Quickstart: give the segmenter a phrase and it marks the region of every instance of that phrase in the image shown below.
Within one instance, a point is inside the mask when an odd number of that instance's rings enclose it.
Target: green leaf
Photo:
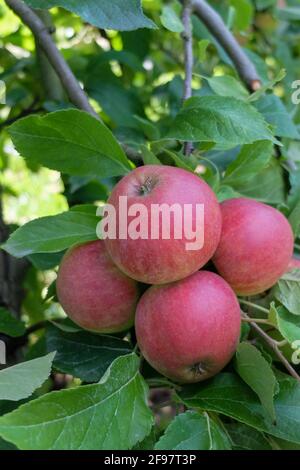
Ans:
[[[24,335],[25,331],[25,326],[23,322],[16,318],[6,309],[2,307],[0,307],[0,333],[3,333],[11,337],[16,337]]]
[[[64,8],[80,16],[85,21],[99,28],[108,29],[113,29],[122,31],[133,30],[140,28],[156,28],[155,24],[142,13],[141,0],[102,0],[99,2],[92,0],[77,1],[71,0],[24,0],[28,5],[34,8],[47,9],[57,6]]]
[[[247,0],[230,0],[230,5],[234,6],[235,12],[235,19],[234,23],[236,28],[240,31],[243,31],[247,29],[252,23],[254,10],[251,1]]]
[[[97,119],[82,111],[70,109],[50,113],[43,117],[34,115],[19,120],[9,127],[9,133],[18,152],[31,164],[39,164],[58,171],[72,175],[87,176],[99,175],[101,178],[123,175],[131,170],[131,165],[121,148],[109,129]]]
[[[220,203],[228,199],[236,198],[241,196],[240,194],[235,191],[232,187],[224,185],[225,186],[222,185],[217,192],[217,196],[218,200]]]
[[[161,163],[154,153],[145,146],[142,146],[141,149],[142,156],[144,165],[161,165]]]
[[[75,244],[95,240],[97,239],[96,228],[100,219],[96,214],[96,208],[94,208],[94,214],[72,210],[57,215],[40,218],[29,222],[16,230],[2,247],[2,248],[15,257],[21,257],[36,253],[52,253],[59,252]]]
[[[194,411],[188,411],[175,417],[163,435],[155,446],[155,450],[228,450],[231,448],[229,440],[226,434],[206,413],[200,414]]]
[[[262,433],[246,425],[239,423],[232,423],[226,425],[226,429],[229,434],[232,441],[234,450],[272,450],[271,445]]]
[[[278,160],[272,159],[269,166],[260,172],[256,177],[242,183],[235,183],[235,189],[244,196],[257,199],[262,202],[273,204],[285,203],[285,184],[283,170]]]
[[[0,371],[0,400],[4,400],[17,401],[29,397],[38,388],[44,383],[50,374],[52,362],[56,353],[53,352],[48,355],[12,366]]]
[[[300,316],[292,314],[285,308],[281,306],[277,307],[276,308],[273,302],[270,307],[270,311],[269,318],[271,322],[276,326],[284,338],[291,344],[295,341],[300,341]]]
[[[260,141],[247,145],[243,146],[237,158],[227,167],[223,182],[234,187],[235,183],[242,184],[257,176],[258,173],[268,166],[272,156],[273,146],[271,142],[267,141]]]
[[[280,390],[274,401],[276,417],[276,426],[267,415],[256,394],[237,376],[231,373],[221,373],[211,380],[202,384],[194,385],[185,387],[179,395],[183,402],[189,407],[198,408],[223,414],[252,427],[258,430],[295,443],[300,443],[300,384],[294,379],[287,376],[284,376],[279,379]]]
[[[220,76],[206,77],[202,76],[202,78],[205,78],[209,84],[212,90],[218,95],[228,97],[233,97],[237,99],[244,100],[248,98],[249,94],[245,87],[237,79],[232,76],[226,75],[222,75],[224,76]]]
[[[274,134],[279,137],[284,137],[292,139],[300,139],[300,135],[297,128],[292,119],[285,106],[278,96],[270,94],[263,97],[255,103],[255,106],[260,113],[264,116],[265,120],[275,128]]]
[[[175,11],[171,6],[165,5],[162,10],[162,14],[160,17],[161,22],[164,27],[169,30],[176,33],[180,33],[184,31],[184,27],[181,20],[178,16]]]
[[[50,326],[47,330],[46,339],[47,337],[47,347],[48,351],[56,350],[56,355],[53,363],[54,367],[60,371],[77,377],[86,382],[98,382],[106,370],[117,357],[130,353],[132,349],[129,342],[118,338],[106,335],[98,335],[83,331],[67,333],[53,326]]]
[[[271,419],[275,422],[276,420],[274,405],[274,397],[278,384],[270,364],[266,361],[260,351],[249,343],[243,342],[239,344],[236,354],[236,369],[241,378],[245,381],[258,396],[262,404],[267,411]]]
[[[124,450],[132,448],[136,443],[143,440],[150,432],[153,424],[153,420],[151,412],[147,405],[147,386],[139,372],[139,359],[134,353],[116,359],[98,384],[88,385],[47,394],[20,407],[15,411],[0,418],[0,435],[9,442],[13,442],[20,449],[49,450]]]
[[[289,216],[289,221],[293,230],[295,237],[295,238],[299,236],[300,236],[300,197],[299,200],[292,211]]]
[[[185,141],[197,141],[214,142],[220,144],[226,144],[226,147],[252,143],[261,140],[269,140],[274,142],[274,138],[271,133],[263,117],[249,104],[231,97],[212,96],[190,98],[176,117],[167,135],[167,138]]]
[[[290,272],[285,273],[273,289],[274,296],[290,312],[295,315],[300,315],[300,270],[295,270]]]
[[[266,81],[260,88],[249,96],[248,101],[252,102],[257,100],[263,96],[267,90],[272,90],[277,83],[283,80],[283,79],[286,75],[286,72],[283,68],[275,77],[274,79],[270,81]],[[261,58],[258,59],[262,60]],[[250,58],[251,60],[251,55]]]

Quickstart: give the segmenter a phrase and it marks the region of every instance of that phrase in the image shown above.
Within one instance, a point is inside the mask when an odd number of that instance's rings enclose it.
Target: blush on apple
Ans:
[[[190,383],[202,381],[216,374],[229,362],[235,351],[239,340],[241,320],[240,309],[236,296],[231,288],[219,275],[205,271],[200,271],[182,280],[166,285],[150,287],[143,295],[138,304],[136,316],[136,332],[138,344],[146,360],[159,372],[173,380],[183,383]]]
[[[238,198],[224,201],[221,205],[222,216],[223,220],[221,240],[214,256],[213,261],[219,273],[231,286],[238,295],[252,295],[261,293],[274,285],[277,281],[287,270],[292,256],[294,240],[292,230],[286,218],[277,210],[265,204],[246,198]]]
[[[97,240],[71,248],[64,256],[59,269],[57,280],[57,292],[58,298],[67,315],[77,324],[83,328],[92,331],[106,333],[118,332],[133,326],[135,310],[138,297],[138,287],[136,282],[122,273],[113,263],[105,248],[103,241]]]
[[[182,169],[168,166],[146,165],[136,169],[122,179],[113,190],[108,202],[115,207],[118,216],[120,212],[120,196],[126,196],[129,210],[134,204],[143,204],[146,208],[149,215],[147,222],[148,239],[130,239],[121,239],[118,223],[116,239],[105,238],[106,246],[113,260],[122,271],[133,279],[150,284],[162,284],[184,278],[200,269],[213,255],[219,242],[221,230],[221,213],[216,197],[208,185],[198,176]],[[187,245],[190,241],[183,231],[181,239],[176,239],[174,232],[174,217],[171,217],[171,227],[169,239],[164,239],[160,225],[157,239],[151,238],[152,227],[150,214],[153,205],[166,205],[170,207],[177,203],[183,211],[187,203],[192,209],[192,222],[198,233],[204,230],[204,245],[195,250],[188,250]],[[204,224],[196,225],[196,204],[204,204]],[[135,217],[129,216],[127,228]]]

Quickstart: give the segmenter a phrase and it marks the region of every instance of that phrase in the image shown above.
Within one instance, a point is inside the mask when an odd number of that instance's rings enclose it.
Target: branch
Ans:
[[[185,70],[184,91],[183,101],[189,99],[192,95],[192,85],[193,63],[193,45],[192,24],[191,20],[192,10],[192,0],[184,0],[183,7],[182,15],[182,19],[184,30],[182,36],[184,40],[184,54]],[[193,151],[193,146],[191,142],[185,142],[184,147],[184,154],[188,155]]]
[[[47,100],[59,101],[63,101],[64,95],[64,91],[60,79],[57,74],[55,70],[49,61],[46,54],[43,51],[37,40],[36,41],[36,50],[37,60],[39,64],[41,83],[45,96]],[[52,19],[51,15],[48,10],[35,10],[36,14],[48,29],[49,34],[54,33],[55,29],[53,26]]]
[[[85,93],[81,88],[76,78],[65,60],[60,53],[52,39],[49,31],[43,22],[34,11],[20,0],[5,0],[7,5],[23,22],[31,30],[35,37],[36,41],[45,54],[58,75],[65,90],[71,102],[77,107],[91,114],[95,117],[99,119],[99,116],[91,106]]]
[[[300,377],[298,374],[285,357],[280,350],[278,346],[278,342],[274,340],[261,328],[254,322],[251,321],[251,326],[256,332],[259,336],[261,336],[268,345],[273,351],[276,355],[282,364],[283,364],[290,374],[292,376],[299,382],[300,382]],[[252,319],[244,312],[242,312],[243,319],[250,320]]]
[[[192,0],[192,3],[194,12],[224,49],[232,60],[240,77],[251,91],[254,91],[261,87],[261,82],[255,67],[254,65],[242,49],[238,42],[226,26],[220,16],[211,6],[207,4],[205,0]]]

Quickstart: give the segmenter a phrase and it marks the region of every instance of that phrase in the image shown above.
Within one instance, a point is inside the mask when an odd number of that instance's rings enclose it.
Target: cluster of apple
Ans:
[[[137,341],[142,354],[156,370],[173,380],[183,383],[197,382],[215,375],[229,362],[236,349],[240,335],[241,315],[237,295],[254,295],[265,291],[275,284],[282,274],[288,270],[293,254],[293,233],[287,220],[278,210],[252,199],[243,198],[231,199],[219,204],[213,191],[199,176],[185,170],[168,166],[148,165],[136,169],[122,179],[114,188],[108,202],[113,205],[118,213],[120,196],[127,196],[128,207],[141,202],[150,209],[153,204],[204,205],[204,244],[198,250],[187,250],[185,235],[181,239],[169,238],[121,238],[98,240],[73,247],[65,254],[59,269],[57,281],[57,296],[65,311],[72,320],[86,330],[101,333],[113,333],[127,330],[135,323]],[[207,270],[200,270],[212,259],[218,274]]]

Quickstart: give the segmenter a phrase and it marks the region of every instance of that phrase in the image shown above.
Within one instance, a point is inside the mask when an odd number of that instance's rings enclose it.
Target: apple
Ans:
[[[213,261],[219,273],[231,286],[238,295],[255,295],[263,292],[275,284],[280,277],[286,272],[292,256],[294,239],[291,227],[286,218],[277,210],[265,204],[246,198],[237,198],[224,201],[221,206],[223,220],[221,240],[214,256]]]
[[[102,239],[73,247],[67,251],[63,258],[59,268],[56,286],[58,299],[66,314],[77,324],[83,328],[94,332],[109,333],[118,332],[133,326],[136,303],[138,299],[138,287],[136,282],[125,275],[114,265],[106,250]]]
[[[202,381],[217,374],[230,360],[234,353],[239,342],[241,321],[240,307],[235,294],[231,288],[219,275],[206,271],[199,271],[184,279],[170,284],[150,287],[143,295],[138,303],[136,315],[136,334],[139,347],[146,360],[160,373],[175,381],[182,383],[192,383]]]
[[[215,195],[208,185],[199,177],[191,172],[178,168],[160,165],[146,165],[136,169],[126,176],[116,185],[111,194],[108,203],[112,205],[125,224],[127,230],[135,217],[129,214],[127,222],[125,218],[125,212],[120,205],[120,197],[126,197],[129,211],[136,204],[142,204],[148,213],[142,220],[146,226],[146,238],[141,238],[134,239],[130,236],[123,240],[120,235],[120,224],[118,220],[115,240],[110,237],[105,239],[106,246],[115,264],[126,274],[132,278],[147,284],[163,284],[184,278],[200,269],[213,255],[219,242],[221,230],[221,214],[219,205]],[[151,213],[152,208],[163,204],[171,208],[175,203],[183,213],[185,205],[189,205],[193,211],[190,220],[199,240],[204,234],[204,241],[203,246],[199,244],[192,249],[187,249],[187,245],[192,241],[183,230],[180,238],[176,238],[174,213],[170,219],[170,228],[169,238],[163,235],[162,226],[166,219],[163,215],[158,223],[152,222]],[[204,208],[204,222],[200,223],[196,215],[197,207],[202,204]],[[152,229],[158,230],[157,239],[152,236]]]
[[[291,270],[299,269],[300,271],[300,259],[295,256],[293,256],[288,266],[288,270],[286,271],[293,271]]]

